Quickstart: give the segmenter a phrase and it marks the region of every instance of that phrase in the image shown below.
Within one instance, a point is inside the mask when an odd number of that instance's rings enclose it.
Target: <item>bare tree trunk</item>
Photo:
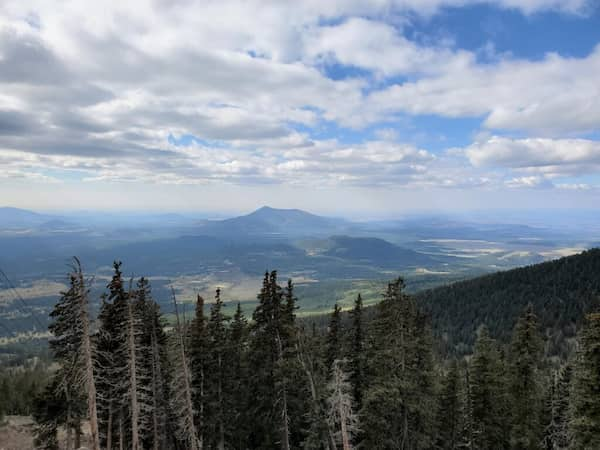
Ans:
[[[77,449],[81,448],[81,424],[78,420],[77,425],[77,426],[75,429],[74,448]]]
[[[160,371],[160,360],[158,352],[158,348],[155,324],[154,317],[152,319],[151,346],[153,362],[152,363],[152,387],[153,409],[153,446],[154,450],[159,450],[161,447],[162,433],[159,431],[158,404],[157,400],[159,392],[159,384]],[[160,389],[162,389],[161,385]]]
[[[139,425],[139,413],[137,385],[136,349],[134,323],[131,299],[131,290],[128,300],[128,330],[129,364],[131,415],[132,439],[131,446],[131,450],[140,450],[139,433],[138,427]]]
[[[341,433],[343,450],[351,450],[352,448],[350,443],[350,439],[347,427],[347,422],[348,418],[344,406],[340,403],[339,409],[339,413],[341,420]]]
[[[109,402],[108,416],[107,425],[107,435],[106,450],[112,450],[112,439],[113,417],[112,398]]]
[[[82,345],[83,355],[85,362],[85,386],[87,394],[88,414],[90,423],[91,441],[92,450],[100,450],[97,411],[97,396],[93,368],[92,347],[90,333],[90,327],[88,311],[88,307],[87,292],[80,262],[76,257],[75,259],[78,279],[80,286],[80,295],[79,299],[80,305],[79,310],[82,329]]]
[[[187,359],[183,334],[179,317],[176,298],[172,288],[172,294],[175,307],[177,326],[177,331],[179,339],[179,348],[183,369],[183,373],[185,396],[185,402],[187,419],[191,428],[190,433],[191,433],[190,442],[190,450],[201,450],[201,442],[199,441],[194,423],[193,406],[192,400],[190,379],[191,379],[189,367],[187,363]]]
[[[281,413],[282,417],[282,433],[281,446],[282,450],[290,450],[290,445],[289,438],[290,434],[289,427],[289,421],[287,401],[287,392],[285,380],[285,374],[282,377],[282,386],[281,393],[282,409]],[[281,339],[280,334],[278,329],[276,333],[276,338],[278,349],[278,361],[281,366],[283,366],[283,351]]]

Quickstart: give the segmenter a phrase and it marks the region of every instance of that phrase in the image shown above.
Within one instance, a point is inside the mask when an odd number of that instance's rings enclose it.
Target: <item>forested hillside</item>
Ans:
[[[579,254],[539,264],[496,273],[421,292],[416,296],[418,301],[430,314],[435,335],[444,341],[445,348],[451,351],[468,352],[474,341],[476,331],[483,323],[487,326],[491,335],[504,342],[508,341],[514,322],[528,304],[532,304],[547,337],[548,353],[559,354],[564,358],[568,353],[568,346],[585,314],[600,303],[600,249],[593,249]]]
[[[231,307],[219,288],[207,312],[203,298],[198,296],[194,317],[187,318],[173,291],[174,326],[167,325],[146,278],[126,280],[120,263],[115,262],[113,276],[106,288],[97,324],[88,318],[89,282],[75,259],[68,288],[53,309],[50,346],[57,366],[32,404],[37,447],[49,450],[87,446],[92,449],[309,449],[348,450],[353,448],[402,450],[439,449],[600,449],[600,314],[595,311],[572,321],[580,323],[576,348],[563,362],[548,358],[541,319],[551,320],[539,306],[533,285],[525,298],[532,301],[519,311],[511,324],[506,314],[504,335],[510,336],[506,344],[495,339],[484,325],[475,331],[473,351],[468,357],[438,354],[429,318],[414,297],[407,295],[401,278],[389,282],[378,305],[366,311],[359,294],[347,318],[337,304],[323,329],[295,317],[300,304],[291,279],[282,287],[275,272],[266,273],[251,319],[244,316],[239,305]],[[597,250],[546,265],[523,269],[523,285],[534,284],[532,272],[564,274],[564,284],[572,283],[571,295],[577,292],[577,280],[565,266],[583,268],[589,259],[597,263]],[[7,411],[0,398],[0,411]],[[571,297],[578,304],[587,301]]]

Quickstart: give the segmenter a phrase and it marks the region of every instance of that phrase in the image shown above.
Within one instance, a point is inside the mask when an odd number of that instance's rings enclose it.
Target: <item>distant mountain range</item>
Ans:
[[[38,226],[47,222],[55,221],[60,219],[56,216],[36,213],[28,210],[10,207],[0,207],[0,228],[9,228]]]

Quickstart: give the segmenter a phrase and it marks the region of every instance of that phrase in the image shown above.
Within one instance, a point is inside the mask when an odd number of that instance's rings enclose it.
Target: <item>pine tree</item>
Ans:
[[[225,393],[228,374],[226,370],[229,363],[226,359],[228,355],[228,347],[226,323],[228,319],[222,312],[223,304],[220,293],[220,289],[217,289],[214,302],[211,307],[207,328],[209,339],[209,350],[206,371],[207,404],[208,408],[204,424],[208,435],[212,438],[206,442],[209,447],[221,450],[225,449]]]
[[[511,413],[511,429],[510,440],[511,448],[527,450],[538,449],[542,438],[541,418],[543,405],[542,393],[540,383],[539,367],[542,354],[542,340],[539,332],[537,319],[530,303],[516,324],[513,334],[510,351],[509,376],[509,385]]]
[[[194,422],[199,435],[200,447],[203,446],[205,430],[204,422],[206,398],[206,368],[208,363],[209,339],[206,323],[207,321],[204,312],[204,299],[198,294],[195,311],[195,316],[190,325],[190,361],[192,378],[193,394],[193,401],[195,412]]]
[[[503,369],[495,341],[490,337],[486,327],[481,327],[478,333],[471,362],[470,373],[470,384],[473,430],[472,448],[477,450],[498,449],[508,448],[508,443],[506,437],[505,411],[504,409],[505,401],[503,373]]]
[[[340,357],[341,351],[340,347],[341,323],[341,309],[339,305],[335,303],[333,312],[331,314],[328,329],[326,344],[326,366],[329,371],[332,370],[333,363]]]
[[[79,260],[75,258],[70,277],[70,288],[63,293],[50,315],[53,321],[48,328],[54,336],[50,341],[50,347],[60,367],[54,375],[54,386],[62,392],[53,393],[47,402],[55,406],[59,404],[56,399],[63,399],[66,433],[66,440],[65,445],[67,449],[79,446],[81,435],[81,425],[85,417],[89,418],[92,437],[92,449],[99,450],[97,421],[95,379],[93,369],[89,319],[87,308],[87,301],[88,291]],[[38,405],[44,405],[43,400],[39,399]],[[40,417],[46,417],[42,413]],[[41,426],[41,430],[47,429]]]
[[[359,293],[355,301],[354,307],[350,313],[352,321],[352,325],[350,337],[350,343],[348,355],[349,372],[349,380],[352,386],[353,395],[357,412],[362,406],[362,399],[364,388],[364,353],[363,308],[363,303],[361,295]]]
[[[304,449],[336,449],[336,441],[333,428],[327,418],[327,412],[324,407],[324,398],[326,394],[323,388],[326,384],[327,372],[319,367],[320,363],[318,356],[320,352],[320,347],[319,336],[315,333],[314,321],[311,339],[308,337],[303,329],[299,330],[297,342],[297,357],[305,376],[306,383],[308,384],[310,396],[310,406],[308,416],[308,428],[305,439],[302,444]]]
[[[443,378],[438,407],[437,416],[437,437],[436,448],[447,450],[451,450],[459,448],[460,440],[461,408],[460,387],[459,382],[460,378],[457,360],[452,360],[448,371]]]
[[[249,355],[250,369],[254,375],[250,389],[251,395],[250,402],[252,406],[251,413],[255,421],[249,440],[248,446],[254,448],[273,448],[277,446],[284,449],[299,445],[302,439],[303,423],[305,414],[306,392],[296,392],[305,384],[299,382],[301,375],[296,352],[297,333],[293,311],[295,303],[293,291],[288,289],[285,296],[277,282],[277,272],[265,273],[261,291],[258,296],[259,303],[253,314],[253,323],[250,329],[250,350]],[[293,289],[289,283],[288,288]]]
[[[227,359],[230,365],[228,372],[229,376],[228,391],[226,397],[225,423],[227,436],[231,446],[238,449],[244,449],[249,431],[251,421],[247,414],[248,400],[248,379],[249,375],[247,363],[247,345],[248,323],[242,311],[239,301],[228,332],[228,355]]]
[[[96,340],[96,358],[98,402],[98,413],[102,448],[123,448],[128,444],[127,419],[129,415],[127,397],[128,362],[126,337],[128,309],[128,295],[125,289],[121,269],[121,263],[115,261],[113,265],[114,273],[110,283],[108,284],[109,294],[104,295],[99,315],[100,327]]]
[[[425,317],[419,312],[413,299],[403,293],[404,284],[401,278],[389,283],[383,299],[377,308],[377,315],[372,324],[369,340],[368,368],[369,382],[363,401],[363,407],[360,415],[364,438],[362,445],[366,448],[423,449],[432,447],[434,416],[433,367],[431,337]]]
[[[600,313],[592,313],[587,315],[584,325],[580,331],[578,339],[578,348],[575,359],[572,382],[572,388],[570,396],[570,403],[571,419],[569,425],[571,436],[571,445],[573,449],[593,449],[600,448]]]

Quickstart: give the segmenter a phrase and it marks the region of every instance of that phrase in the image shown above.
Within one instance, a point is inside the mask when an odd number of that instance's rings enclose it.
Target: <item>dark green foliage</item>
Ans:
[[[370,327],[368,355],[368,387],[364,397],[363,407],[360,413],[364,435],[364,447],[372,449],[421,449],[432,448],[434,434],[433,430],[435,399],[433,389],[433,366],[430,335],[425,317],[419,312],[413,299],[403,293],[404,284],[401,278],[389,284],[382,301],[378,306],[378,313]]]
[[[228,372],[228,388],[225,401],[225,422],[227,441],[232,448],[243,449],[251,428],[252,419],[247,413],[249,392],[248,387],[250,374],[248,370],[247,351],[248,323],[242,312],[239,302],[228,331],[228,346],[227,350]]]
[[[578,339],[579,347],[575,359],[570,398],[571,420],[569,424],[572,449],[593,449],[600,448],[600,313],[591,313],[587,317]]]
[[[459,448],[461,425],[461,416],[463,412],[461,409],[460,384],[460,375],[457,361],[453,360],[450,365],[449,369],[443,378],[439,398],[436,425],[437,433],[436,448],[447,450]]]
[[[36,424],[35,429],[35,443],[38,448],[45,450],[59,450],[58,433],[58,427],[66,423],[66,399],[64,395],[64,390],[59,387],[58,379],[55,379],[53,383],[49,384],[41,395],[35,399],[33,413],[33,417]]]
[[[510,437],[511,449],[538,449],[541,441],[543,428],[541,424],[543,405],[543,395],[539,370],[542,356],[542,340],[539,331],[537,318],[533,311],[533,307],[529,304],[522,316],[518,320],[514,330],[510,350],[509,371],[508,375],[509,381],[508,387],[511,425]]]
[[[365,386],[364,361],[364,340],[363,317],[363,304],[361,295],[359,293],[355,301],[354,307],[350,313],[351,318],[350,343],[347,357],[349,372],[349,378],[352,388],[355,406],[357,411],[360,411],[362,404],[362,399]]]
[[[327,369],[330,370],[335,360],[340,359],[341,350],[340,346],[341,322],[341,307],[336,303],[333,312],[331,313],[326,342],[326,350],[325,361]]]
[[[472,420],[472,448],[480,450],[508,448],[508,435],[504,371],[496,342],[490,337],[486,328],[482,327],[479,331],[470,366],[469,378],[470,386],[470,397]]]
[[[600,356],[600,313],[591,314],[579,336],[579,350],[572,363],[552,377],[549,372],[561,362],[544,354],[541,326],[531,306],[540,302],[533,298],[518,320],[503,316],[502,338],[506,327],[514,329],[509,346],[493,339],[485,326],[478,331],[472,355],[459,359],[444,360],[445,353],[434,357],[430,321],[414,298],[405,294],[402,278],[391,282],[378,306],[364,310],[360,294],[348,315],[337,304],[330,316],[296,319],[297,301],[291,280],[283,289],[278,283],[276,272],[266,273],[250,325],[238,305],[232,318],[227,317],[219,289],[206,318],[204,300],[198,296],[194,320],[168,332],[147,280],[142,278],[133,286],[124,287],[120,263],[114,263],[114,274],[102,303],[98,332],[94,335],[98,401],[103,448],[111,439],[111,448],[132,448],[139,427],[140,449],[182,450],[196,443],[206,449],[337,449],[343,436],[347,447],[369,449],[467,449],[472,450],[600,448]],[[74,446],[86,412],[78,368],[80,363],[74,352],[83,336],[70,307],[76,298],[76,280],[71,278],[71,289],[63,294],[53,313],[51,349],[58,364],[49,384],[35,402],[18,398],[20,393],[43,389],[47,375],[35,365],[23,370],[3,369],[0,373],[0,413],[33,413],[38,423],[36,431],[40,448],[55,449],[66,446],[57,439],[57,429],[66,429]],[[486,294],[488,288],[466,296],[468,306],[470,296]],[[501,303],[496,305],[497,311],[513,309]],[[179,346],[167,348],[167,342],[177,340]],[[139,421],[132,420],[139,407]],[[304,332],[312,320],[312,332]]]
[[[568,339],[573,337],[585,314],[598,305],[600,290],[600,249],[593,249],[579,254],[540,264],[492,274],[426,291],[417,295],[418,300],[431,315],[432,326],[437,337],[445,340],[451,351],[469,354],[479,325],[486,324],[491,336],[505,342],[509,342],[512,328],[526,306],[530,303],[539,316],[540,329],[549,337],[549,355],[558,355],[565,359],[570,352]]]
[[[225,396],[229,386],[228,372],[231,366],[229,361],[228,342],[226,323],[229,319],[222,312],[223,304],[220,294],[220,289],[217,289],[214,302],[211,307],[209,320],[207,324],[208,340],[208,350],[205,367],[205,383],[206,393],[205,398],[206,412],[203,425],[205,430],[203,442],[211,448],[224,448],[225,442]]]
[[[125,351],[127,304],[129,297],[125,289],[121,270],[121,263],[115,261],[113,265],[114,274],[108,286],[109,294],[103,297],[99,315],[100,327],[96,339],[96,355],[98,402],[98,417],[101,442],[101,446],[113,445],[117,444],[124,428],[127,415],[126,390],[124,383],[128,377],[127,370],[127,355]]]
[[[277,272],[265,273],[261,291],[258,297],[259,303],[253,314],[253,322],[250,328],[250,341],[249,358],[250,370],[253,375],[250,382],[250,404],[249,411],[254,420],[248,443],[251,448],[273,448],[277,446],[285,447],[288,440],[293,447],[299,446],[303,439],[307,397],[305,385],[299,383],[302,376],[297,356],[297,332],[293,312],[295,302],[291,284],[285,295],[277,282]]]

